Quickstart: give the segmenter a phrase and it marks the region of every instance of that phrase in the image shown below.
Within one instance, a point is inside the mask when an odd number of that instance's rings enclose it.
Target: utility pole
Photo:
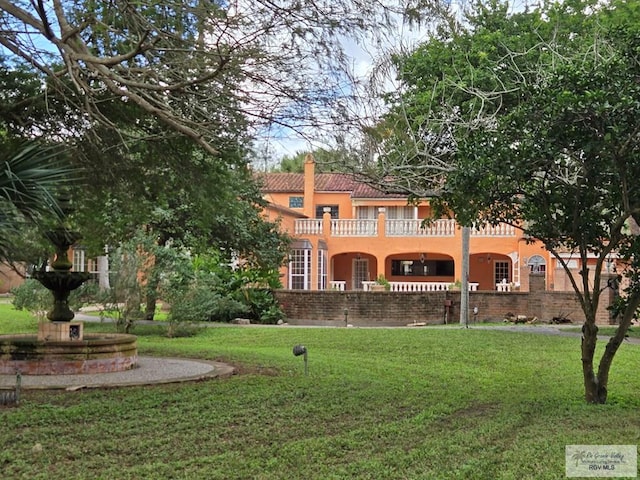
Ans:
[[[460,324],[468,328],[469,310],[469,261],[470,239],[470,227],[464,226],[462,228],[462,268],[461,291],[460,316]]]

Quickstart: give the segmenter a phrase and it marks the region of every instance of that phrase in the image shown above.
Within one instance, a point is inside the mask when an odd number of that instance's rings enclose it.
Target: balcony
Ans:
[[[383,222],[384,232],[379,232],[379,224],[377,219],[331,219],[329,223],[329,231],[327,236],[338,237],[377,237],[383,234],[388,237],[454,237],[456,232],[459,227],[454,219],[439,219],[424,225],[422,219],[388,219]],[[500,224],[495,226],[488,225],[480,228],[472,228],[470,236],[479,237],[515,237],[517,228],[506,224]],[[327,235],[323,230],[323,219],[297,219],[294,225],[294,235]]]

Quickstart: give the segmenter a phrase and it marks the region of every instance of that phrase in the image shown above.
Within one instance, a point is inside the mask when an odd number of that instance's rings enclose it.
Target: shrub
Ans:
[[[21,285],[12,289],[13,298],[12,303],[17,310],[26,310],[37,317],[40,321],[45,319],[47,311],[52,307],[53,301],[52,293],[48,290],[37,280],[30,278],[24,281]],[[86,282],[77,289],[72,291],[69,297],[69,305],[72,310],[76,311],[88,303],[95,302],[98,286],[93,282]]]
[[[26,279],[22,284],[12,289],[13,298],[12,303],[17,310],[25,310],[36,316],[40,320],[44,319],[47,311],[52,305],[53,300],[52,295],[41,283],[34,279]]]

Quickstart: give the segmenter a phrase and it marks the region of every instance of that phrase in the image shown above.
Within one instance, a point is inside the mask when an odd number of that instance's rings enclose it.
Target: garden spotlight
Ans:
[[[294,356],[298,356],[303,355],[305,367],[305,375],[308,375],[307,351],[307,350],[304,345],[297,345],[293,347],[293,352]]]

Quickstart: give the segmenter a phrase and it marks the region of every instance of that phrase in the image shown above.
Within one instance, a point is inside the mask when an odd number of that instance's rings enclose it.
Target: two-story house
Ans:
[[[383,275],[396,291],[423,291],[448,289],[451,284],[462,278],[462,229],[453,219],[438,219],[424,225],[423,219],[431,217],[428,199],[416,206],[408,205],[407,197],[385,194],[357,181],[351,175],[338,173],[316,173],[313,157],[308,154],[304,166],[304,173],[265,173],[260,176],[264,198],[269,202],[266,214],[270,219],[279,218],[282,226],[293,238],[288,265],[282,270],[283,286],[288,289],[320,290],[329,289],[350,290],[359,289],[368,290],[379,275]],[[528,290],[529,271],[544,273],[547,289],[554,289],[555,261],[539,242],[529,242],[520,229],[504,224],[471,229],[469,255],[469,281],[471,290]],[[556,271],[561,284],[557,290],[568,290],[563,273]]]

